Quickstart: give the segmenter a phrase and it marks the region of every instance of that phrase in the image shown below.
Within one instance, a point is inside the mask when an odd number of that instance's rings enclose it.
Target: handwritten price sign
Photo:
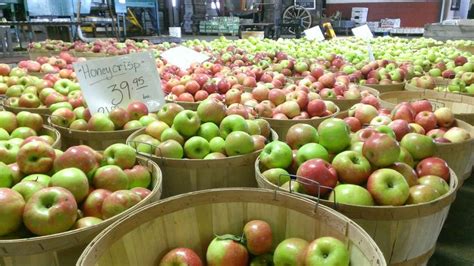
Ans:
[[[94,113],[107,113],[118,107],[126,108],[129,103],[135,100],[141,101],[145,103],[151,112],[157,111],[165,102],[163,92],[161,88],[161,83],[154,59],[151,53],[147,52],[138,53],[80,62],[73,65],[85,99],[91,112]]]

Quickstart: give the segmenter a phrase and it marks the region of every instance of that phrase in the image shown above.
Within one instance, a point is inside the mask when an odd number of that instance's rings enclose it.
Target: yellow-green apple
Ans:
[[[127,112],[129,113],[130,119],[134,120],[138,120],[139,118],[148,114],[148,109],[146,105],[142,102],[138,101],[134,101],[128,105],[127,108]]]
[[[139,187],[148,188],[151,183],[151,175],[147,168],[141,165],[136,165],[132,167],[134,168],[124,170],[124,171],[128,178],[129,182],[129,189],[136,188],[134,187]]]
[[[253,220],[246,223],[243,229],[243,236],[245,237],[247,250],[248,250],[250,254],[258,256],[258,255],[262,255],[271,251],[272,247],[272,243],[273,237],[271,226],[267,222],[260,220]]]
[[[232,235],[222,235],[214,238],[209,245],[207,249],[206,256],[207,265],[223,266],[226,265],[247,265],[249,260],[249,255],[247,250],[245,246],[240,243],[240,238]]]
[[[187,158],[194,159],[203,159],[210,151],[210,146],[208,141],[202,137],[196,136],[194,136],[187,140],[184,145],[184,151]],[[252,150],[253,148],[253,141],[252,144]]]
[[[173,128],[166,128],[161,134],[161,136],[160,141],[163,142],[170,139],[174,140],[178,142],[182,145],[184,144],[184,138]]]
[[[423,135],[425,135],[426,132],[425,132],[424,128],[420,125],[416,123],[409,123],[410,131],[412,133],[417,133]]]
[[[326,237],[321,237],[315,240],[308,245],[305,256],[305,265],[332,265],[349,266],[350,262],[350,256],[349,252],[344,243],[337,239],[333,237],[328,236]]]
[[[37,134],[33,129],[26,127],[19,127],[12,131],[11,135],[10,133],[10,138],[16,138],[25,139],[32,136],[37,136]]]
[[[224,154],[219,152],[212,152],[208,154],[202,159],[207,160],[222,159],[228,157]]]
[[[17,119],[14,113],[7,111],[0,111],[0,128],[1,128],[5,129],[8,133],[10,133],[15,129],[17,128]]]
[[[422,160],[417,164],[416,171],[419,177],[425,176],[428,175],[433,175],[438,176],[442,178],[447,182],[449,182],[450,177],[450,173],[448,165],[445,160],[442,159],[438,157],[429,157]]]
[[[25,181],[22,180],[11,188],[21,194],[25,201],[26,202],[28,202],[32,195],[38,191],[48,186],[46,186],[38,182],[34,181],[27,180]]]
[[[253,120],[246,120],[248,126],[248,130],[247,133],[249,133],[251,135],[259,135],[261,134],[259,125]]]
[[[280,113],[284,114],[287,117],[291,119],[301,114],[301,112],[300,107],[296,101],[292,100],[285,102],[282,104],[278,106]]]
[[[32,93],[23,93],[20,97],[18,103],[20,107],[31,108],[38,108],[41,104],[40,100],[37,95],[36,95]]]
[[[64,188],[68,190],[73,194],[76,201],[78,203],[82,202],[85,199],[89,192],[89,183],[86,175],[80,169],[76,168],[66,168],[57,172],[51,176],[50,182],[50,186],[56,187],[60,187]]]
[[[99,218],[95,217],[83,217],[77,220],[72,228],[73,229],[77,229],[84,228],[96,225],[102,222],[103,220]]]
[[[10,141],[3,140],[5,141],[0,141],[0,161],[6,164],[10,164],[16,162],[17,155],[20,147]]]
[[[225,153],[225,141],[223,138],[219,137],[213,137],[209,142],[210,147],[210,151],[213,152]]]
[[[64,127],[69,127],[72,122],[76,119],[75,114],[73,111],[67,108],[60,108],[56,110],[51,114],[51,122],[56,125]]]
[[[125,130],[129,130],[141,128],[144,126],[137,120],[132,120],[128,122],[124,125],[123,129]],[[113,125],[113,122],[109,121],[112,123],[108,123]],[[109,129],[108,131],[110,131]]]
[[[188,110],[186,110],[181,112],[176,115],[173,122],[173,126],[180,134],[181,135],[185,137],[190,137],[194,136],[197,132],[201,124],[201,121],[199,117],[196,112]]]
[[[151,115],[151,114],[147,114],[149,115],[142,116],[139,120],[140,123],[145,127],[152,123],[153,122],[158,121],[158,119],[154,116]]]
[[[96,113],[92,115],[92,116],[88,121],[88,130],[95,131],[114,131],[115,127],[114,123],[109,119],[108,115],[101,113]],[[141,124],[137,121],[139,123],[139,127],[141,127]],[[129,121],[127,124],[130,123]]]
[[[24,91],[24,86],[22,85],[15,85],[8,87],[8,88],[5,95],[9,98],[14,98],[14,97],[19,99],[19,98],[22,94]],[[19,105],[19,102],[18,103]]]
[[[366,182],[368,177],[372,173],[370,162],[361,154],[357,152],[353,151],[344,151],[344,152],[337,154],[332,161],[332,166],[336,169],[338,177],[341,182],[353,184],[362,184]]]
[[[341,184],[336,186],[329,196],[329,201],[339,203],[353,205],[373,206],[374,202],[372,197],[370,193],[363,187],[358,185],[350,184]]]
[[[161,139],[161,135],[166,129],[170,128],[165,122],[159,121],[155,121],[146,126],[145,129],[145,133],[151,136],[156,139]]]
[[[151,194],[151,191],[149,189],[140,187],[134,187],[136,188],[132,188],[131,191],[135,193],[140,196],[140,197],[142,200],[146,198],[147,196]]]
[[[25,205],[25,201],[20,193],[12,189],[8,188],[0,188],[0,237],[14,232],[18,230],[22,223],[22,217]]]
[[[403,162],[395,162],[394,164],[389,167],[394,170],[395,170],[401,174],[402,174],[405,179],[410,187],[418,184],[418,176],[414,169],[409,165]]]
[[[415,161],[418,161],[428,157],[433,156],[436,150],[436,146],[432,138],[420,134],[414,133],[409,133],[403,137],[400,143],[401,147],[405,148],[411,155]]]
[[[441,107],[434,111],[434,114],[436,118],[438,126],[448,128],[446,127],[450,127],[453,124],[455,120],[453,112],[449,108],[445,107]]]
[[[165,141],[164,141],[159,144],[155,151],[155,155],[159,157],[170,158],[179,159],[183,158],[184,151],[182,145],[178,142],[176,140],[170,139]]]
[[[383,168],[375,171],[369,176],[367,184],[367,189],[372,196],[375,202],[379,205],[383,205],[400,206],[404,204],[407,200],[409,196],[409,186],[403,175],[393,169]]]
[[[457,127],[453,127],[446,131],[446,132],[443,137],[449,140],[450,142],[455,143],[459,143],[471,139],[471,136],[467,130],[463,128]]]
[[[13,173],[11,170],[5,163],[1,162],[0,163],[0,188],[4,187],[9,188],[11,188],[14,184],[14,178]]]
[[[290,177],[288,172],[284,169],[280,168],[273,168],[263,172],[262,175],[264,178],[270,182],[275,185],[280,186],[284,184],[289,181],[290,181]]]
[[[128,177],[123,170],[119,167],[115,165],[106,165],[98,168],[94,175],[92,183],[95,188],[100,188],[108,190],[112,192],[120,190],[128,189],[129,185]]]
[[[136,154],[135,150],[131,147],[125,144],[117,143],[110,146],[105,149],[103,158],[105,163],[109,165],[116,165],[123,169],[127,169],[131,168],[135,165],[136,161]]]
[[[45,173],[49,172],[52,168],[55,157],[55,152],[53,148],[49,145],[43,142],[38,141],[34,141],[26,144],[22,146],[19,150],[17,154],[17,161],[19,168],[22,172],[26,174],[41,173]]]
[[[387,125],[377,125],[379,126],[375,126],[376,131],[387,135],[394,139],[395,141],[396,137],[395,133],[392,128]]]
[[[416,115],[415,111],[411,105],[407,102],[403,102],[395,106],[391,113],[392,115],[392,119],[394,120],[401,119],[406,121],[410,123],[414,122],[415,116]]]
[[[175,265],[192,266],[202,266],[203,264],[199,256],[192,250],[188,248],[175,248],[166,253],[164,257],[160,260],[159,266],[171,266]]]
[[[442,178],[438,176],[434,175],[425,175],[427,176],[423,176],[418,179],[419,184],[423,185],[427,185],[433,187],[440,195],[441,196],[449,192],[450,188],[447,182]]]
[[[141,201],[141,199],[139,195],[129,190],[119,190],[114,192],[105,198],[102,204],[102,212],[104,220],[114,216],[121,213],[126,210],[132,207]]]
[[[296,154],[296,161],[298,165],[298,166],[307,161],[311,159],[317,159],[315,158],[326,160],[324,161],[329,161],[329,154],[327,150],[321,145],[316,143],[307,143],[299,148]]]
[[[47,187],[49,186],[51,177],[47,175],[43,174],[33,174],[26,176],[20,181],[22,182],[29,181],[33,181],[37,182],[41,184],[45,187]]]
[[[409,197],[407,200],[406,204],[417,204],[429,202],[434,200],[440,197],[440,193],[433,187],[428,185],[424,185],[420,184],[421,185],[416,185],[412,187],[410,187],[409,192]]]
[[[84,216],[89,217],[94,217],[101,218],[103,217],[102,210],[102,205],[104,200],[111,194],[113,193],[108,190],[104,189],[96,189],[89,193],[89,194],[83,203],[82,208],[82,210],[84,214]]]
[[[360,122],[362,124],[369,124],[378,114],[378,112],[376,108],[371,105],[359,103],[350,108],[348,112],[348,115],[357,118]]]
[[[220,136],[225,139],[227,138],[227,137],[231,132],[238,131],[248,132],[248,125],[246,121],[242,116],[233,114],[233,115],[226,116],[221,122],[220,125]]]
[[[401,141],[401,140],[406,134],[410,133],[410,129],[409,124],[407,121],[400,119],[396,119],[389,123],[388,126],[394,131],[397,141]]]
[[[271,128],[269,122],[265,120],[260,118],[261,119],[255,119],[254,121],[259,125],[260,131],[260,135],[261,135],[268,139],[271,137]]]
[[[392,121],[389,116],[383,115],[378,115],[372,119],[369,124],[371,126],[376,126],[387,125],[391,123]]]
[[[329,153],[337,153],[345,149],[349,145],[351,140],[350,137],[350,131],[349,127],[342,119],[334,118],[324,120],[318,127],[319,137],[319,143],[327,149]]]
[[[218,137],[220,134],[220,130],[218,126],[212,122],[208,122],[201,124],[201,125],[198,131],[197,130],[197,135],[202,137],[209,141],[215,137]]]
[[[115,129],[121,129],[130,119],[130,117],[127,111],[123,108],[117,108],[113,110],[108,114],[110,120],[112,121],[115,126]]]
[[[303,189],[307,194],[315,196],[325,195],[330,189],[335,187],[337,183],[338,179],[337,173],[335,168],[330,164],[324,160],[320,159],[312,159],[305,162],[298,167],[297,174],[297,179],[302,183]]]
[[[47,187],[49,188],[44,188],[32,195],[32,196],[25,206],[23,216],[23,221],[28,230],[37,235],[48,235],[63,232],[69,230],[75,223],[77,215],[77,204],[72,193],[66,189],[59,187]]]
[[[68,94],[75,85],[75,82],[71,81],[73,80],[65,79],[60,79],[55,82],[53,87],[55,90],[63,95],[68,95]]]
[[[261,162],[263,166],[269,169],[274,168],[286,168],[290,166],[292,162],[293,158],[293,154],[291,149],[286,143],[279,141],[273,141],[265,146],[265,147],[262,151],[259,156]]]
[[[31,128],[37,132],[42,129],[43,123],[43,118],[38,114],[25,111],[20,111],[16,116],[17,123],[18,127],[27,127]]]
[[[398,160],[400,152],[400,147],[397,141],[391,137],[385,134],[377,134],[372,136],[364,142],[362,153],[374,167],[383,167],[388,166],[392,164]]]
[[[69,147],[64,153],[56,158],[54,162],[54,167],[55,171],[59,171],[66,168],[74,167],[79,169],[85,173],[90,179],[99,166],[99,162],[97,160],[95,151],[89,147],[84,145]]]
[[[313,126],[306,124],[295,124],[289,128],[286,137],[286,143],[293,149],[298,149],[304,145],[308,143],[317,143],[319,140],[319,136],[317,131]]]
[[[274,265],[304,265],[305,257],[307,249],[309,244],[306,240],[299,238],[288,238],[279,243],[274,252],[273,259]]]
[[[241,131],[234,131],[227,135],[227,136],[225,140],[224,149],[225,147],[225,153],[229,156],[243,155],[246,154],[250,153],[254,151],[254,144],[253,139],[248,133]]]
[[[10,135],[9,134],[5,129],[1,128],[0,129],[0,140],[5,141],[5,140],[9,140],[10,139]]]

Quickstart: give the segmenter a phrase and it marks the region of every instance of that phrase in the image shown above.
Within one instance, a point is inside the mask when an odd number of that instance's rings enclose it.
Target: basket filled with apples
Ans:
[[[279,139],[276,133],[272,131],[268,122],[262,119],[251,120],[237,114],[227,114],[228,110],[223,103],[213,99],[207,99],[199,104],[197,111],[185,110],[179,105],[175,103],[167,103],[157,112],[158,120],[134,133],[128,138],[127,143],[136,149],[141,154],[150,158],[160,166],[164,177],[164,197],[200,190],[223,187],[256,187],[253,164],[259,152],[268,141]]]
[[[55,149],[43,141],[33,141],[25,144],[19,149],[16,162],[8,165],[0,163],[0,255],[0,263],[11,265],[74,265],[85,247],[96,235],[113,222],[127,215],[142,206],[160,199],[161,195],[162,181],[161,171],[155,163],[144,157],[137,155],[134,149],[124,144],[114,144],[101,153],[85,145],[71,147],[63,152]]]
[[[58,131],[51,127],[44,125],[42,117],[38,114],[30,113],[26,111],[22,111],[17,114],[7,111],[0,111],[0,162],[9,164],[15,161],[18,150],[23,143],[39,140],[43,141],[56,148],[61,148],[61,137]]]
[[[380,250],[368,234],[352,221],[346,217],[327,207],[285,192],[265,190],[253,188],[227,188],[200,191],[177,196],[149,205],[118,221],[98,235],[85,250],[79,260],[77,265],[174,265],[174,264],[199,266],[204,265],[387,265]],[[159,232],[163,236],[157,239],[149,236],[155,232]],[[136,248],[144,244],[147,248]]]
[[[368,127],[351,131],[350,123],[338,118],[331,118],[322,122],[317,129],[305,124],[296,125],[290,129],[285,142],[275,141],[266,145],[255,164],[257,183],[263,188],[289,190],[304,196],[317,197],[321,203],[334,208],[360,224],[373,238],[383,252],[388,263],[419,263],[426,262],[433,252],[438,236],[460,184],[456,175],[444,160],[435,156],[436,147],[432,138],[416,133],[408,133],[398,142],[394,133],[379,127]],[[419,247],[414,251],[406,247]]]
[[[408,63],[403,63],[398,65],[397,63],[386,60],[375,60],[363,65],[360,69],[361,79],[359,80],[359,84],[375,89],[380,93],[388,92],[393,91],[400,91],[404,90],[405,82],[406,79],[413,75],[413,66]]]
[[[117,108],[109,112],[108,114],[100,113],[91,114],[88,108],[78,107],[72,110],[68,108],[62,107],[55,110],[48,119],[50,125],[60,132],[62,138],[63,148],[79,145],[87,145],[98,150],[103,150],[107,147],[115,143],[126,143],[127,138],[136,131],[154,121],[157,120],[156,115],[148,112],[147,106],[142,102],[134,101],[125,108]]]

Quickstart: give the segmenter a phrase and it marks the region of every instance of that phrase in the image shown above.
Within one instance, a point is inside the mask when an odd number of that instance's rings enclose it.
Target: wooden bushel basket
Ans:
[[[175,103],[179,105],[185,109],[185,110],[189,110],[196,111],[198,106],[200,102],[189,102],[177,101],[165,100],[167,104],[168,103]]]
[[[126,143],[127,138],[138,129],[121,130],[113,131],[85,131],[75,130],[63,127],[56,125],[51,122],[50,118],[48,118],[48,121],[51,126],[60,132],[61,136],[62,143],[62,147],[64,150],[70,147],[80,145],[86,145],[96,150],[105,150],[109,146],[116,143]]]
[[[340,109],[340,111],[344,111],[347,110],[355,104],[358,103],[360,103],[361,99],[322,99],[324,100],[328,100],[334,102]],[[377,97],[379,96],[379,92],[376,90],[372,88],[364,86],[360,86],[362,92],[363,91],[368,91],[373,95]]]
[[[380,93],[390,92],[397,91],[403,91],[405,87],[405,83],[403,82],[401,83],[397,83],[385,85],[375,84],[367,84],[363,85],[372,88],[376,90]]]
[[[288,131],[293,125],[302,123],[303,124],[307,124],[311,125],[316,128],[317,128],[320,123],[329,118],[332,118],[337,116],[339,112],[339,108],[337,106],[337,111],[333,114],[325,117],[308,119],[300,119],[296,120],[290,119],[284,119],[262,118],[268,121],[271,127],[278,135],[280,139],[284,140],[286,139],[286,135]]]
[[[55,140],[53,144],[51,146],[56,149],[61,149],[61,136],[59,132],[55,129],[51,127],[44,125],[40,132],[38,132],[38,135],[46,135],[50,136]]]
[[[273,247],[286,238],[297,237],[310,241],[322,236],[330,236],[338,238],[346,244],[350,253],[350,265],[386,265],[383,255],[372,239],[356,224],[346,217],[327,207],[285,192],[248,188],[234,188],[232,189],[215,189],[191,193],[174,197],[149,205],[118,221],[97,236],[86,249],[80,258],[77,265],[85,266],[94,265],[103,266],[126,265],[157,265],[162,257],[170,250],[177,247],[185,247],[193,249],[200,256],[204,263],[207,246],[215,236],[230,233],[240,235],[246,222],[255,219],[264,220],[271,225],[273,233]]]
[[[152,192],[144,199],[134,206],[127,210],[96,225],[85,228],[72,230],[61,233],[51,235],[26,238],[10,239],[0,238],[0,265],[17,266],[29,265],[44,266],[64,266],[75,265],[78,259],[85,247],[92,239],[113,222],[142,207],[148,204],[159,200],[162,192],[162,175],[160,169],[155,163],[139,155],[137,158],[139,163],[148,167],[152,174]]]
[[[200,190],[217,188],[232,187],[256,187],[254,168],[254,163],[260,152],[259,150],[249,154],[219,159],[208,160],[200,159],[176,159],[164,158],[142,153],[142,155],[148,157],[159,165],[163,173],[163,197],[169,197],[181,194]],[[133,139],[137,136],[143,134],[145,129],[141,129],[129,136],[127,144],[133,146],[134,142]],[[278,140],[278,135],[272,130],[272,140]]]
[[[399,206],[363,206],[340,204],[335,205],[332,201],[320,199],[319,201],[323,204],[333,208],[353,220],[363,228],[375,241],[385,256],[386,261],[390,265],[425,265],[434,252],[437,240],[448,214],[450,206],[455,199],[457,191],[461,185],[455,173],[451,169],[450,187],[450,191],[446,194],[434,201],[422,204]],[[261,174],[259,166],[259,159],[255,164],[256,177],[259,188],[278,189],[278,187],[264,178]]]

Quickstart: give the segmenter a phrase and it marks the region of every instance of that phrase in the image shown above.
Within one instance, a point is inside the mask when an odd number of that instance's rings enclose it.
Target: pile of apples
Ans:
[[[470,133],[465,129],[457,126],[453,112],[448,107],[442,107],[435,110],[429,100],[418,100],[413,102],[402,102],[396,105],[392,111],[380,107],[378,103],[374,101],[369,104],[359,103],[350,108],[348,113],[349,117],[343,119],[350,125],[351,131],[355,132],[364,126],[369,125],[377,130],[393,136],[399,141],[408,133],[413,132],[431,137],[437,143],[459,143],[471,139]]]
[[[102,154],[87,146],[72,146],[64,152],[54,149],[47,143],[39,138],[30,142],[24,141],[20,146],[15,162],[8,165],[0,162],[0,236],[8,236],[12,237],[37,235],[42,236],[95,225],[132,207],[150,194],[152,177],[147,167],[137,164],[136,154],[134,149],[124,144],[115,144],[108,147]]]
[[[266,145],[260,155],[260,167],[263,177],[272,183],[285,189],[289,189],[314,196],[328,198],[339,203],[370,206],[374,205],[389,206],[399,206],[407,204],[416,204],[428,202],[435,200],[448,192],[449,188],[450,171],[446,162],[442,159],[433,156],[436,150],[435,143],[432,138],[416,133],[406,133],[398,143],[395,134],[386,133],[378,128],[369,127],[360,129],[351,134],[350,126],[343,119],[331,118],[324,121],[319,125],[318,130],[309,125],[303,124],[297,124],[291,127],[287,133],[286,142],[274,141]],[[290,182],[290,174],[296,174],[297,182]]]
[[[43,127],[43,118],[38,114],[23,111],[16,114],[6,111],[0,111],[0,162],[7,164],[13,163],[16,161],[17,155],[21,145],[25,142],[28,142],[37,140],[41,140],[51,145],[56,141],[50,135],[40,135]]]
[[[208,246],[206,254],[206,265],[213,265],[308,265],[340,265],[342,266],[350,264],[350,255],[344,243],[338,239],[328,236],[318,238],[310,242],[300,238],[288,238],[279,243],[273,251],[273,235],[271,226],[267,222],[260,220],[251,220],[245,224],[241,237],[230,234],[215,237]],[[160,266],[182,265],[199,266],[205,265],[197,254],[190,248],[176,248],[166,253],[159,263]]]
[[[60,107],[52,112],[50,120],[53,125],[83,131],[107,131],[124,130],[137,129],[147,125],[157,120],[156,115],[149,113],[147,106],[142,102],[138,101],[134,101],[128,105],[126,109],[118,107],[114,109],[108,114],[100,113],[91,114],[88,108],[81,106],[74,108]]]
[[[64,51],[59,53],[59,55],[50,57],[44,56],[38,57],[34,60],[25,60],[19,61],[18,66],[23,69],[26,69],[28,73],[54,74],[58,74],[63,77],[66,76],[74,79],[75,75],[72,64],[76,62],[82,62],[86,60],[86,59],[82,57],[78,58],[75,57],[68,52]]]
[[[174,103],[167,103],[157,114],[158,120],[151,123],[146,127],[143,134],[137,136],[128,143],[134,147],[140,152],[154,155],[160,157],[178,159],[184,158],[195,159],[217,159],[247,154],[262,149],[267,141],[271,139],[271,131],[269,123],[262,119],[251,120],[237,114],[227,114],[225,104],[213,99],[207,99],[199,104],[197,111],[185,110],[180,106]]]

